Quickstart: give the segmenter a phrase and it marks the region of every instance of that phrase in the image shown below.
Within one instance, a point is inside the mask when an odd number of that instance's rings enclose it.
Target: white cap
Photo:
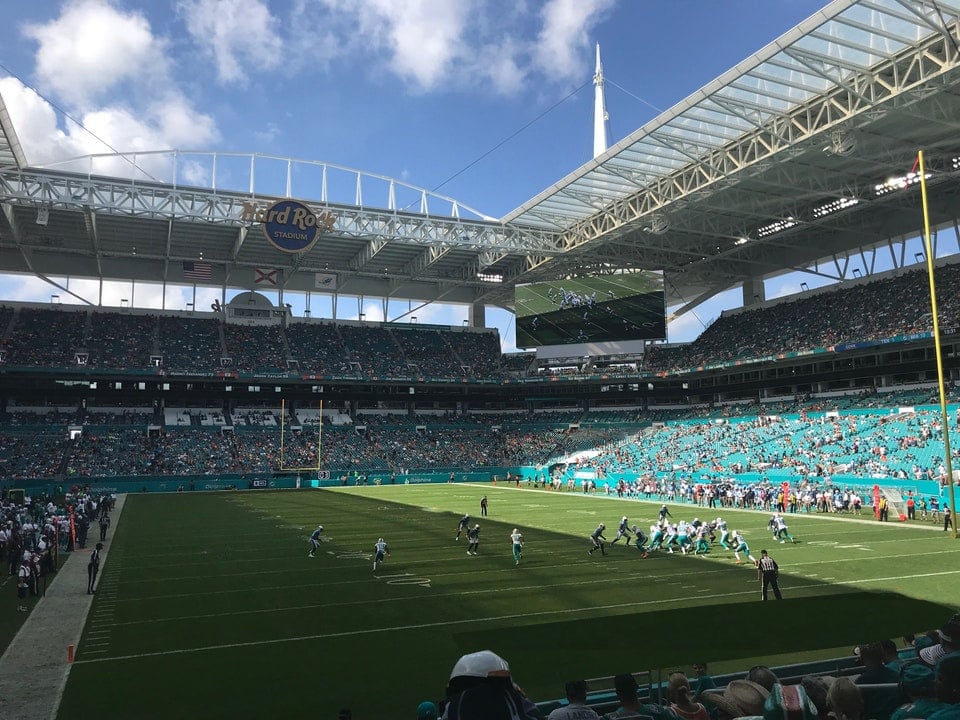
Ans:
[[[382,537],[380,537],[379,539],[378,537],[378,542],[382,542],[384,541]]]
[[[461,657],[452,669],[450,679],[457,677],[510,677],[510,671],[508,663],[498,655],[489,650],[484,650],[478,652],[467,654]]]

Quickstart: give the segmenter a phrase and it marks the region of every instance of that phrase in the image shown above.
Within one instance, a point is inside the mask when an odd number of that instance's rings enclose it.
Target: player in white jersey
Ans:
[[[715,526],[720,533],[720,545],[725,549],[730,549],[730,545],[728,543],[730,539],[730,535],[727,522],[718,516]]]
[[[788,538],[792,544],[796,542],[795,538],[789,533],[787,524],[782,516],[778,515],[775,521],[775,525],[774,536],[780,543],[784,543]]]
[[[467,537],[469,544],[467,554],[476,556],[479,545],[480,529],[479,524],[475,524],[474,527],[467,531]]]
[[[510,535],[512,545],[513,555],[515,561],[515,565],[519,565],[519,561],[522,557],[523,540],[523,536],[516,527]]]
[[[757,565],[758,561],[751,553],[748,545],[744,537],[735,530],[732,533],[732,542],[737,565],[742,565],[743,561],[741,560],[740,553],[744,553],[754,565]]]
[[[611,546],[617,543],[619,539],[626,538],[626,543],[628,547],[632,538],[628,525],[628,517],[623,516],[619,524],[617,533],[615,537],[611,542]]]
[[[375,551],[375,555],[373,563],[373,569],[376,570],[379,564],[383,563],[385,558],[392,556],[384,539],[380,536],[374,547]]]

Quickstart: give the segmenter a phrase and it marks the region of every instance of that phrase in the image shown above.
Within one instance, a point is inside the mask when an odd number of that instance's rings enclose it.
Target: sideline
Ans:
[[[614,492],[609,495],[598,493],[585,494],[576,492],[519,487],[504,487],[494,486],[490,483],[458,483],[456,485],[508,491],[519,491],[565,497],[579,496],[589,498],[641,503],[656,505],[668,504],[672,507],[686,508],[698,508],[709,515],[715,512],[722,513],[728,511],[745,512],[770,515],[770,511],[731,507],[707,508],[709,507],[683,502],[636,498],[619,498]],[[863,524],[876,526],[881,525],[871,514],[865,505],[864,510],[866,514],[860,519],[855,515],[832,512],[825,513],[813,512],[783,513],[785,518],[819,519],[839,522]],[[882,523],[882,527],[894,527],[931,530],[943,532],[939,524],[926,521],[917,521],[913,524],[906,521],[895,520]]]
[[[87,594],[87,560],[99,534],[99,526],[93,522],[88,539],[88,548],[75,550],[66,560],[0,659],[0,716],[5,720],[35,720],[40,717],[55,720],[71,666],[67,661],[67,646],[73,644],[77,649],[94,596]],[[117,495],[116,507],[111,515],[111,527],[101,553],[101,568],[97,584],[103,579],[112,539],[118,527],[126,495]]]

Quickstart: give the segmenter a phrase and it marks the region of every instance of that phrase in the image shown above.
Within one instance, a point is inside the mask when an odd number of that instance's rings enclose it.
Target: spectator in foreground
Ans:
[[[518,686],[514,685],[508,662],[491,651],[485,650],[462,656],[454,666],[446,690],[446,703],[442,716],[443,720],[543,720],[543,716],[532,702],[527,699]]]
[[[597,720],[598,716],[594,710],[586,706],[587,686],[585,680],[570,680],[565,685],[565,694],[568,701],[567,705],[554,710],[548,715],[547,720]]]
[[[935,675],[932,669],[921,663],[914,662],[902,667],[900,674],[900,684],[901,692],[910,699],[892,714],[891,720],[904,720],[908,718],[924,719],[946,706],[936,698],[935,689]]]
[[[617,709],[602,716],[601,720],[617,720],[621,718],[630,718],[639,714],[652,717],[656,720],[676,720],[677,715],[671,711],[669,707],[650,704],[642,704],[638,696],[639,687],[633,675],[627,673],[615,675],[614,680],[614,689],[620,705]]]
[[[667,694],[671,709],[681,718],[685,720],[709,720],[709,715],[705,707],[695,699],[687,677],[684,673],[672,673],[668,679]]]
[[[855,680],[855,685],[889,684],[894,685],[899,682],[899,674],[884,664],[882,647],[879,642],[859,646],[859,657],[865,669]],[[900,692],[895,686],[889,690],[881,689],[874,689],[864,700],[864,716],[873,720],[889,720],[893,712],[905,701]]]
[[[773,685],[780,683],[776,675],[769,667],[757,665],[753,667],[749,670],[745,679],[755,683],[765,688],[768,692],[772,691]]]
[[[936,670],[936,678],[935,682],[936,696],[946,706],[928,716],[928,720],[957,720],[960,716],[960,655],[951,655],[940,662]]]
[[[832,720],[859,720],[866,717],[872,718],[876,716],[865,715],[865,704],[859,688],[847,677],[839,677],[832,684],[827,695],[828,717]]]
[[[920,649],[919,654],[921,661],[931,667],[935,667],[941,658],[949,654],[960,650],[960,615],[954,615],[936,633],[939,643]]]
[[[417,720],[437,720],[439,712],[437,707],[432,701],[424,701],[417,707]]]

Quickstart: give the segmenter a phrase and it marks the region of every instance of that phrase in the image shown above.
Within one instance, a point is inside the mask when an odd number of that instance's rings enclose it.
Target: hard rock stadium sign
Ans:
[[[262,207],[252,201],[244,202],[240,217],[241,222],[261,223],[264,234],[270,244],[279,250],[289,253],[305,252],[311,248],[319,238],[322,231],[333,229],[336,219],[331,213],[316,214],[306,204],[293,200],[280,200],[267,207]]]

